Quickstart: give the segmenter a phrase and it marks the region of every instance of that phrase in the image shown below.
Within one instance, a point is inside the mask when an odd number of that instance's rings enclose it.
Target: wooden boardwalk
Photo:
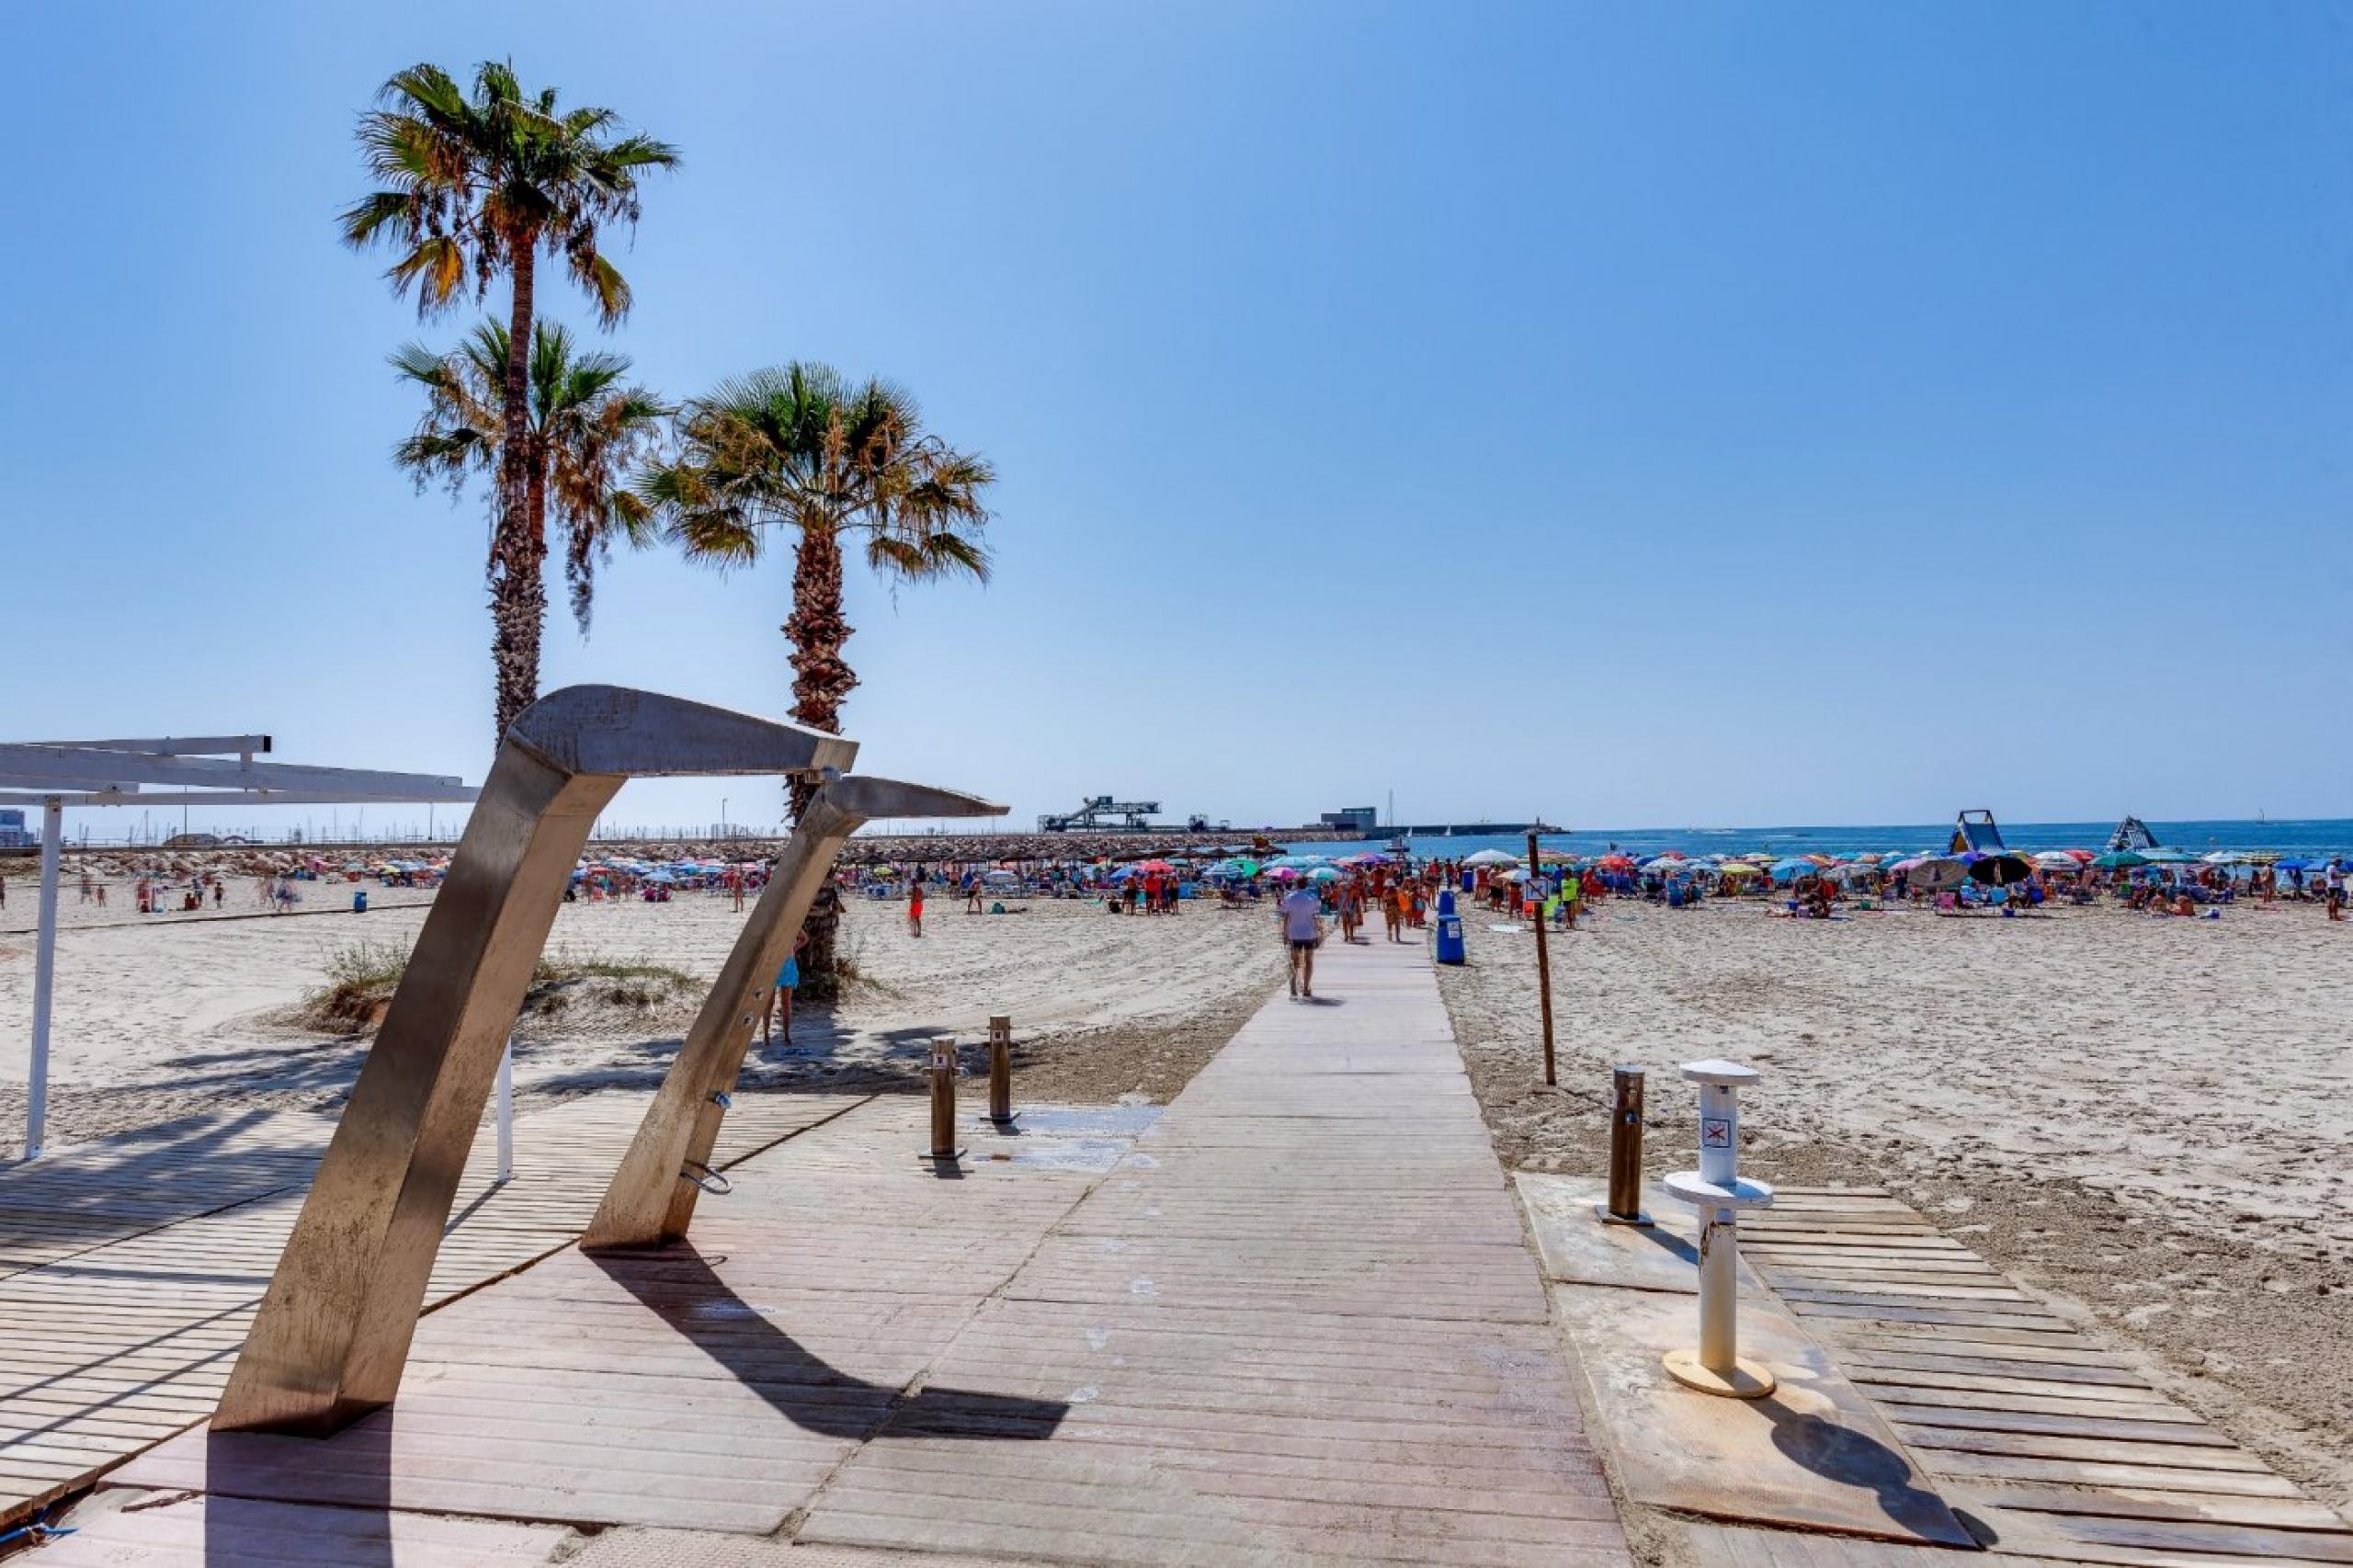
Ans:
[[[2222,1432],[2149,1385],[2121,1355],[2105,1350],[1893,1197],[1879,1190],[1782,1189],[1773,1209],[1742,1223],[1743,1256],[1884,1415],[1941,1493],[1989,1548],[2029,1557],[2165,1567],[2240,1562],[2353,1563],[2353,1525],[2298,1490]],[[1802,1551],[1744,1532],[1727,1542],[1726,1560],[1748,1568],[1825,1559],[1818,1546]],[[1856,1562],[1882,1561],[1884,1551],[1856,1553]]]
[[[1321,1006],[1275,998],[1140,1138],[971,1137],[972,1157],[953,1180],[920,1163],[922,1105],[875,1099],[735,1167],[733,1195],[702,1204],[693,1245],[597,1259],[566,1249],[426,1319],[398,1405],[324,1441],[191,1431],[116,1471],[81,1534],[43,1550],[41,1563],[247,1561],[541,1562],[583,1542],[530,1533],[559,1526],[607,1527],[582,1559],[638,1541],[644,1561],[739,1561],[757,1545],[814,1562],[854,1548],[1108,1563],[1431,1562],[1608,1565],[1629,1560],[1607,1488],[1586,1438],[1535,1264],[1468,1086],[1421,948],[1326,949]]]
[[[273,1268],[334,1123],[328,1116],[286,1112],[190,1121],[63,1151],[37,1164],[0,1166],[0,1529],[119,1461],[208,1415]],[[439,1303],[566,1245],[585,1226],[646,1099],[641,1093],[611,1093],[564,1103],[517,1119],[517,1178],[495,1186],[492,1130],[485,1124],[469,1165],[427,1299]],[[858,1105],[860,1096],[748,1096],[720,1149],[723,1165]]]

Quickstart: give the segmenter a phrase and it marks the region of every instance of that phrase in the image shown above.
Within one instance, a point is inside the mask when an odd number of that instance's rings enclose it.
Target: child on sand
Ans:
[[[762,1024],[763,1046],[772,1043],[771,1023],[780,1011],[782,1017],[784,1044],[790,1046],[791,1015],[794,993],[800,981],[798,955],[808,940],[805,929],[797,935],[792,952],[787,956],[780,968],[764,1010]]]
[[[924,903],[924,887],[919,876],[911,885],[908,916],[911,936],[921,937]]]

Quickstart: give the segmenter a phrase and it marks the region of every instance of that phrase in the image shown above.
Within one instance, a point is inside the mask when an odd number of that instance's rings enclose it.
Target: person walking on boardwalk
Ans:
[[[1321,939],[1321,898],[1310,883],[1297,883],[1278,903],[1278,921],[1289,951],[1289,973],[1290,994],[1312,999],[1313,954]]]

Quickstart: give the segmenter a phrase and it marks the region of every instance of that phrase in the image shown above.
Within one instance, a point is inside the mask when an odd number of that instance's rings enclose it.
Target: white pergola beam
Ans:
[[[327,791],[236,790],[139,792],[134,790],[77,790],[69,788],[36,792],[13,792],[0,789],[0,805],[42,805],[54,796],[63,806],[75,808],[181,805],[199,807],[340,804],[473,803],[479,792],[471,786],[407,791],[397,796]]]
[[[28,1080],[26,1160],[38,1159],[43,1153],[51,1023],[53,995],[58,881],[63,835],[63,809],[54,799],[45,801],[40,852],[31,1047]]]
[[[112,751],[156,756],[241,756],[270,753],[273,738],[266,733],[246,735],[28,742],[17,744],[38,747]]]
[[[152,784],[202,789],[331,791],[393,801],[415,799],[417,790],[444,790],[463,784],[456,776],[438,776],[73,748],[0,744],[0,787],[39,791],[58,789],[89,790],[113,785]]]
[[[474,802],[479,792],[456,777],[258,763],[252,756],[270,750],[270,736],[256,734],[84,743],[0,744],[0,804],[39,805],[43,812],[25,1158],[37,1160],[44,1152],[51,1005],[53,996],[59,871],[64,807],[189,806]],[[164,784],[166,793],[141,793],[141,784]],[[188,753],[226,754],[216,758]]]

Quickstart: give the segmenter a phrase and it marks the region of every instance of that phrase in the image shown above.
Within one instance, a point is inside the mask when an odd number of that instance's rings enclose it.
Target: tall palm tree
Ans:
[[[626,476],[654,453],[665,419],[674,413],[642,387],[625,383],[631,361],[609,352],[579,353],[563,325],[540,322],[527,358],[528,396],[519,413],[529,452],[529,532],[520,542],[501,540],[504,517],[494,486],[492,574],[502,585],[537,624],[545,615],[546,522],[551,513],[563,538],[564,566],[573,612],[584,634],[590,622],[596,565],[617,538],[640,546],[656,537],[650,505],[625,484]],[[398,376],[423,391],[426,404],[415,431],[394,448],[394,462],[422,487],[442,483],[455,497],[472,476],[498,472],[513,423],[506,392],[511,346],[506,327],[486,320],[447,354],[411,343],[390,358]]]
[[[471,96],[439,66],[420,63],[392,76],[358,128],[364,165],[380,186],[341,214],[342,235],[355,249],[387,244],[399,254],[386,275],[397,292],[414,292],[422,316],[449,308],[471,287],[478,300],[502,274],[512,290],[500,408],[506,426],[495,452],[498,520],[491,553],[496,723],[499,734],[536,695],[543,596],[539,596],[532,497],[549,485],[531,467],[536,449],[527,431],[538,257],[560,255],[608,327],[623,318],[631,301],[628,283],[600,248],[606,225],[633,225],[640,214],[639,175],[677,165],[676,149],[645,136],[622,133],[613,111],[592,107],[560,112],[554,88],[527,94],[509,62],[489,62],[478,66]]]
[[[983,536],[989,516],[983,496],[996,475],[986,459],[957,450],[924,428],[915,400],[904,389],[876,379],[854,384],[825,365],[796,362],[732,380],[686,406],[677,422],[676,456],[648,471],[638,489],[659,511],[688,559],[726,568],[756,562],[777,534],[789,532],[794,551],[790,612],[782,628],[791,645],[793,719],[810,727],[838,733],[841,708],[858,680],[842,653],[852,632],[845,612],[845,540],[857,540],[870,569],[895,585],[963,576],[985,582],[990,567]],[[835,990],[834,911],[813,913],[803,991],[821,1000]],[[790,809],[797,820],[817,785],[813,779],[790,780]]]

